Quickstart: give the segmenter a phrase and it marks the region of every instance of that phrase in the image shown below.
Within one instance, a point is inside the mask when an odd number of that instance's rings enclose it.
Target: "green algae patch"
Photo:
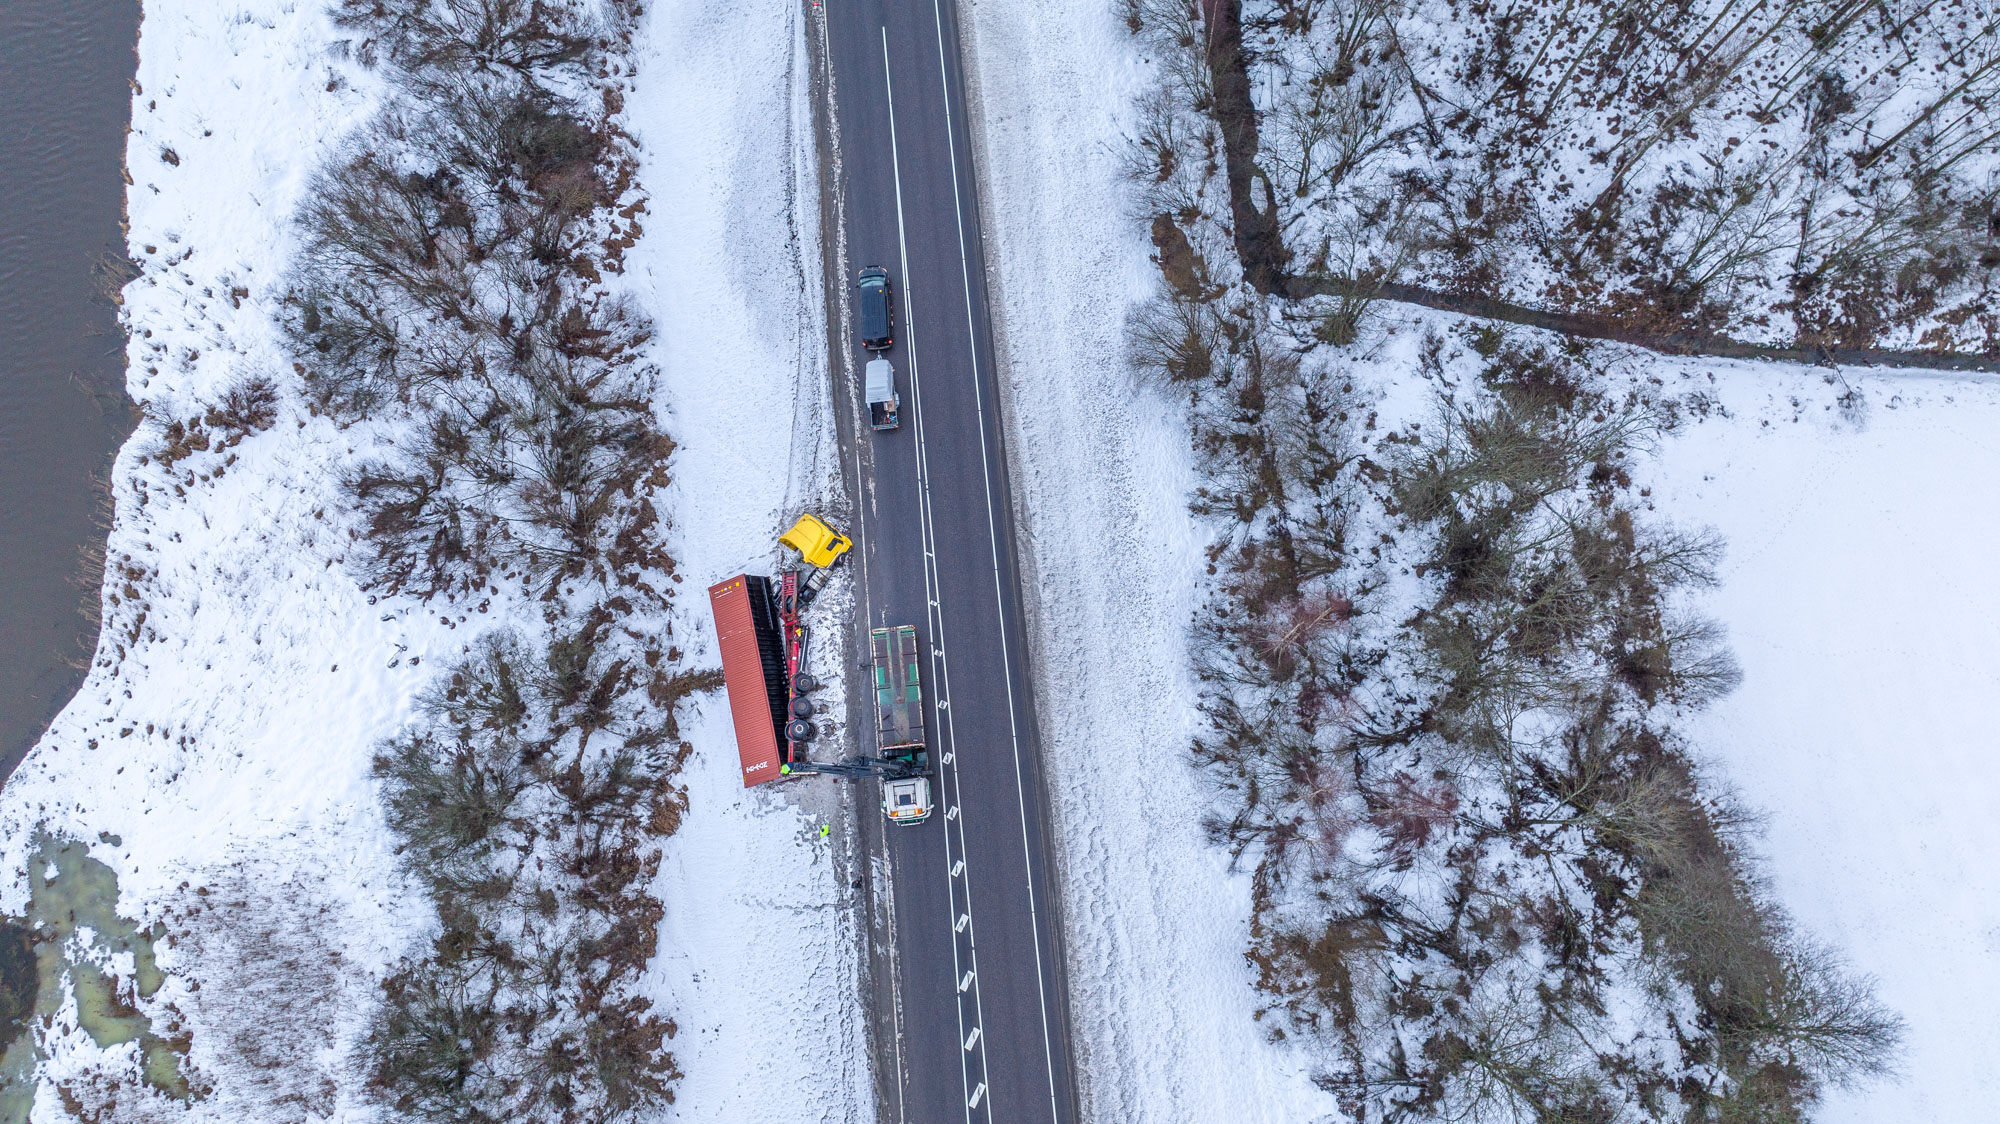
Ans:
[[[142,1080],[160,1093],[185,1102],[193,1098],[182,1067],[187,1041],[162,1035],[138,1005],[158,992],[166,978],[156,963],[153,944],[163,928],[143,929],[117,914],[118,886],[114,870],[90,857],[85,843],[40,834],[28,868],[30,900],[27,918],[0,917],[0,1124],[26,1124],[35,1099],[35,1071],[41,1048],[35,1024],[47,1029],[68,1000],[74,999],[77,1023],[101,1049],[137,1042]]]

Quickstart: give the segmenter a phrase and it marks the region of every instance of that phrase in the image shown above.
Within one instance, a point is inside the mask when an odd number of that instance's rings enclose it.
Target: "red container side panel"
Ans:
[[[775,633],[775,622],[763,619],[771,614],[767,579],[741,574],[710,587],[711,605],[718,637],[727,694],[734,725],[744,784],[748,787],[781,778],[781,725],[784,709],[783,684],[771,682],[759,637],[760,630]]]

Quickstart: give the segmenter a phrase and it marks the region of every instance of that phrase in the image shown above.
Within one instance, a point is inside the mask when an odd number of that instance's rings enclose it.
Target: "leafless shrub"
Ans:
[[[1408,858],[1429,845],[1432,839],[1454,823],[1460,804],[1459,794],[1447,781],[1440,779],[1422,781],[1403,770],[1389,776],[1387,784],[1370,799],[1370,818],[1381,833],[1389,852],[1398,858]]]
[[[269,428],[277,420],[279,396],[275,382],[262,375],[253,375],[229,386],[218,401],[203,414],[203,423],[220,434],[220,444],[224,449],[238,444],[246,437]]]
[[[1187,221],[1201,214],[1218,166],[1220,142],[1209,119],[1191,112],[1164,92],[1156,92],[1141,103],[1137,128],[1127,152],[1126,178],[1136,188],[1146,212]]]
[[[602,42],[627,15],[622,4],[591,5],[570,0],[339,0],[335,9],[336,22],[363,32],[380,42],[391,62],[423,79],[463,72],[502,69],[529,79],[566,66],[586,72]]]
[[[1136,307],[1131,324],[1131,354],[1135,365],[1141,372],[1160,377],[1172,384],[1210,381],[1216,376],[1218,357],[1226,343],[1223,322],[1209,302],[1163,297]]]
[[[1205,48],[1210,32],[1203,20],[1201,5],[1183,0],[1121,0],[1126,27],[1160,52],[1166,88],[1178,103],[1200,111],[1209,104],[1211,82]]]
[[[1352,599],[1332,590],[1319,589],[1298,594],[1271,607],[1265,614],[1246,623],[1241,630],[1242,641],[1266,662],[1274,677],[1280,680],[1289,679],[1298,669],[1300,660],[1324,634],[1346,624],[1355,611]]]

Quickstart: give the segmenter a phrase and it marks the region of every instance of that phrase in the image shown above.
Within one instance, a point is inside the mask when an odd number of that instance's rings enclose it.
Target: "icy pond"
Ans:
[[[154,995],[164,978],[154,961],[153,942],[165,932],[161,926],[143,930],[116,914],[117,886],[114,871],[91,857],[83,843],[40,837],[30,864],[30,900],[28,917],[0,917],[0,1124],[27,1124],[37,1095],[33,1075],[46,1045],[30,1023],[38,1023],[46,1031],[74,1004],[68,1018],[102,1049],[135,1042],[142,1079],[164,1095],[185,1100],[192,1094],[179,1064],[188,1044],[162,1034],[138,1008],[138,1000]],[[116,847],[116,836],[102,839]]]
[[[140,12],[139,0],[8,0],[0,5],[0,590],[0,778],[8,774],[78,686],[95,640],[96,567],[88,560],[105,540],[102,481],[134,421],[124,390],[124,345],[109,294],[122,278],[123,157]]]

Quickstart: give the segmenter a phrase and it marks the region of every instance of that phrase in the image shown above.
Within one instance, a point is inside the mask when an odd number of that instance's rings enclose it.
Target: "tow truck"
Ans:
[[[745,787],[792,777],[816,775],[882,779],[884,814],[891,822],[913,826],[931,815],[930,763],[923,717],[919,644],[915,628],[908,625],[873,630],[870,635],[875,717],[875,752],[835,761],[813,761],[808,751],[818,731],[812,719],[816,709],[810,695],[819,685],[806,668],[810,631],[801,618],[851,546],[851,541],[820,518],[806,513],[779,538],[811,569],[802,577],[798,568],[788,568],[776,578],[741,574],[709,587]]]

